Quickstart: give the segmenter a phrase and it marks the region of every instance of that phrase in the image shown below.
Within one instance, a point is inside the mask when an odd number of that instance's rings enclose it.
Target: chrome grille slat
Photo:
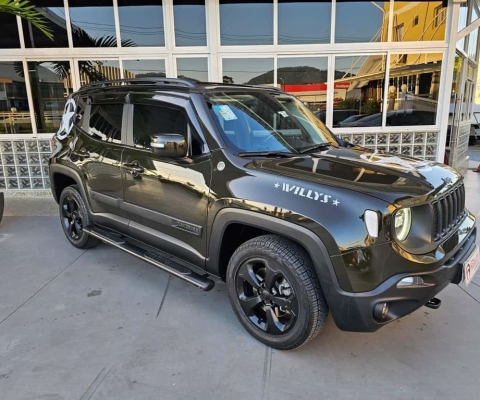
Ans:
[[[432,225],[432,233],[435,241],[439,240],[447,234],[457,227],[458,223],[462,220],[465,214],[465,189],[463,183],[437,198],[432,203],[433,218]]]

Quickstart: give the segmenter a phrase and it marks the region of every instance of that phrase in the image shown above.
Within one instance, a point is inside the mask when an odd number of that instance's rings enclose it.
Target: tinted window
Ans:
[[[150,106],[137,104],[134,108],[133,135],[133,139],[135,147],[146,148],[150,148],[151,136],[162,134],[180,134],[187,138],[187,121],[183,112],[177,109],[157,106]]]
[[[22,18],[23,34],[25,41],[26,48],[48,48],[69,47],[66,25],[64,5],[64,0],[35,0],[35,11],[41,14],[46,21],[48,26],[52,32],[54,40],[50,40],[45,34],[38,29],[30,22]]]
[[[69,0],[69,9],[70,13],[72,34],[74,47],[117,47],[113,4],[112,0]]]
[[[305,44],[330,43],[331,19],[331,2],[307,1],[278,0],[278,45]],[[358,25],[358,19],[353,23]]]
[[[92,105],[89,127],[89,134],[106,141],[117,143],[121,143],[121,132],[122,124],[123,104],[103,104],[101,105]]]
[[[6,13],[0,12],[0,25],[2,28],[2,35],[0,35],[0,48],[20,48],[20,43],[18,31],[18,27],[17,23],[16,16]]]
[[[165,46],[163,18],[163,10],[162,1],[158,0],[118,0],[118,7],[120,27],[120,31],[122,42],[122,47],[143,46]]]
[[[207,46],[206,31],[206,25],[205,4],[205,0],[198,1],[186,0],[173,0],[174,10],[175,40],[176,46]]]
[[[260,1],[260,2],[250,0],[246,1],[224,0],[220,0],[220,26],[221,46],[242,45],[273,45],[273,20],[274,8],[273,1],[269,0]]]

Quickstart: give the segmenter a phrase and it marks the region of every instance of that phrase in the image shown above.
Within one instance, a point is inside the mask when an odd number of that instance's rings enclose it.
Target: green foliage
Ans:
[[[362,113],[365,114],[371,114],[380,113],[381,111],[381,104],[379,101],[373,100],[368,100],[367,102],[362,105]]]
[[[14,15],[19,16],[29,22],[37,28],[43,33],[51,40],[53,40],[53,36],[52,31],[47,22],[42,15],[42,14],[35,10],[35,6],[31,4],[29,0],[0,0],[0,13],[5,13]]]
[[[357,97],[353,97],[351,98],[347,98],[344,100],[338,103],[338,105],[340,108],[347,109],[353,109],[358,110],[360,107],[360,99]]]

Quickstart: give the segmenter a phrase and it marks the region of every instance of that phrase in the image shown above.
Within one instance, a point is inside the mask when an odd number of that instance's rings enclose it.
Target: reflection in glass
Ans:
[[[274,86],[274,62],[273,58],[238,58],[232,59],[223,59],[223,82],[226,83],[244,84]]]
[[[254,2],[250,0],[244,1],[220,0],[220,22],[221,44],[225,46],[234,45],[273,45],[273,1]]]
[[[69,0],[73,40],[74,47],[116,47],[117,43],[112,2],[111,0]]]
[[[204,58],[177,58],[177,77],[180,78],[184,77],[193,79],[197,80],[201,82],[208,82],[208,62],[207,58],[203,57]]]
[[[66,19],[63,0],[37,0],[34,2],[36,11],[42,14],[53,34],[54,40],[51,40],[29,22],[22,18],[23,33],[25,40],[25,46],[28,48],[56,48],[69,47],[67,32]]]
[[[22,62],[0,62],[0,134],[11,133],[31,133],[32,129],[24,75],[23,66]]]
[[[28,62],[29,75],[36,118],[37,129],[39,133],[55,133],[59,128],[67,97],[73,92],[71,74],[70,75],[71,67],[69,61],[43,61],[39,62]]]
[[[390,77],[388,96],[387,117],[386,122],[387,126],[400,126],[433,125],[436,123],[436,118],[440,81],[440,76],[443,54],[441,53],[429,53],[425,54],[391,54]]]
[[[95,60],[91,61],[83,60],[78,61],[80,73],[80,80],[81,86],[95,82],[109,80],[121,79],[121,75],[120,68],[118,60]],[[133,78],[134,76],[129,76],[125,75],[125,78]]]
[[[333,127],[355,127],[382,126],[382,117],[385,71],[386,56],[382,55],[373,55],[371,56],[343,56],[335,58],[335,90],[333,116]],[[349,118],[353,116],[361,116],[357,118]]]
[[[311,44],[330,43],[331,27],[331,2],[299,2],[295,1],[279,0],[278,5],[278,44]]]
[[[394,27],[392,41],[441,41],[445,40],[446,23],[447,10],[442,1],[420,1],[416,2],[395,0],[393,14]],[[385,2],[385,12],[388,12],[390,7],[388,2]],[[388,25],[384,22],[384,26]]]
[[[469,1],[460,3],[459,17],[458,28],[458,32],[459,32],[464,29],[467,25],[468,11],[468,2]]]
[[[319,111],[323,108],[325,108],[327,95],[327,80],[328,62],[327,57],[302,57],[300,58],[278,58],[277,65],[277,84],[285,91],[294,95],[308,106],[312,111]]]
[[[477,52],[478,32],[478,28],[477,28],[469,34],[468,47],[468,53],[469,57],[476,61],[477,61]]]
[[[336,2],[336,9],[335,43],[372,42],[386,42],[388,39],[388,12],[382,6],[385,2],[356,2],[351,1],[347,2]]]
[[[132,44],[136,46],[165,46],[162,0],[118,0],[119,9],[120,33],[123,47],[129,47],[128,44]]]
[[[160,59],[158,60],[124,60],[123,65],[124,75],[125,79],[139,78],[154,77],[165,77],[165,60]]]
[[[173,0],[174,10],[175,38],[175,46],[207,46],[206,33],[206,25],[205,4],[204,0],[197,1],[187,0]]]
[[[20,48],[20,43],[16,16],[6,13],[0,12],[0,25],[2,28],[2,33],[0,36],[0,48]]]

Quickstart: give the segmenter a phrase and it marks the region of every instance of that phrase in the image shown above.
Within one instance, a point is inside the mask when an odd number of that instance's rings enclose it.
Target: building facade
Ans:
[[[50,151],[50,139],[59,127],[67,96],[83,85],[100,80],[140,77],[188,77],[203,81],[275,85],[297,96],[339,136],[354,143],[375,149],[443,161],[448,131],[451,163],[461,170],[464,166],[476,89],[478,68],[480,13],[478,0],[418,1],[287,1],[281,0],[249,1],[214,0],[194,1],[165,0],[31,0],[44,18],[54,36],[52,41],[31,24],[13,15],[0,12],[0,25],[3,31],[0,37],[0,190],[36,190],[49,188],[47,164]]]

